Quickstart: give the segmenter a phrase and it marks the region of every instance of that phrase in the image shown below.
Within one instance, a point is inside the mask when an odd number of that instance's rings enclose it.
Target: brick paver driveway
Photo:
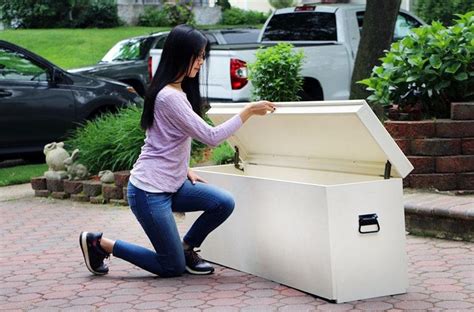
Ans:
[[[270,281],[226,268],[217,267],[216,273],[210,276],[185,276],[171,279],[158,278],[117,258],[111,259],[110,272],[107,276],[97,277],[91,275],[84,266],[81,252],[78,246],[78,237],[81,230],[103,230],[107,237],[123,239],[150,246],[144,234],[127,207],[97,206],[66,201],[26,197],[21,199],[11,200],[0,199],[0,230],[1,234],[0,251],[0,309],[8,310],[79,311],[143,310],[166,311],[300,311],[322,310],[329,311],[391,310],[474,311],[474,244],[408,236],[408,243],[410,288],[408,294],[378,298],[336,305]]]

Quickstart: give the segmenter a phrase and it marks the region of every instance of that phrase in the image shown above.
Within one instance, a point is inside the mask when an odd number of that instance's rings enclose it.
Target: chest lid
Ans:
[[[233,148],[237,147],[240,159],[246,164],[277,166],[342,172],[403,178],[409,174],[414,168],[368,105],[364,100],[347,100],[345,101],[296,102],[283,102],[275,103],[277,108],[274,113],[263,116],[253,116],[231,137],[227,140]],[[208,113],[209,117],[217,126],[241,111],[247,103],[214,103]]]

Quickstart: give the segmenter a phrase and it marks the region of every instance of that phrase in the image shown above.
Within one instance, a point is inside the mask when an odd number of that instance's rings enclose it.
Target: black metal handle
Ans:
[[[364,234],[375,233],[380,231],[380,226],[378,222],[378,217],[376,213],[372,214],[359,215],[359,233]],[[365,226],[371,226],[369,225],[374,225],[378,226],[376,230],[366,231],[362,231],[362,227]]]

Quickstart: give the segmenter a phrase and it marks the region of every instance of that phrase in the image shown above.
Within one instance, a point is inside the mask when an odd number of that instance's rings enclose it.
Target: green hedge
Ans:
[[[101,28],[117,27],[122,24],[118,16],[117,6],[114,0],[92,0],[70,1],[48,1],[26,0],[19,1],[5,0],[0,0],[0,20],[7,26],[18,28]]]
[[[232,8],[225,10],[222,14],[222,19],[221,23],[227,25],[237,25],[258,24],[265,23],[268,16],[268,14],[256,11],[248,10],[244,10],[237,8]]]
[[[154,26],[158,27],[175,26],[181,24],[189,24],[194,25],[194,15],[190,7],[185,5],[177,4],[164,4],[161,8],[157,8],[151,7],[145,10],[144,14],[140,15],[139,20],[139,25],[144,26]]]

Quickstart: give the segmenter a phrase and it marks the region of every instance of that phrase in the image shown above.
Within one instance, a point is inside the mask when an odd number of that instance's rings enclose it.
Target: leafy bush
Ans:
[[[291,7],[295,5],[295,1],[293,0],[269,0],[270,5],[274,8],[277,9],[289,7]]]
[[[97,0],[92,2],[84,9],[79,10],[75,19],[66,24],[66,27],[81,28],[108,28],[120,26],[122,24],[123,24],[118,15],[117,5],[114,0]]]
[[[415,3],[415,11],[417,15],[423,19],[428,23],[435,21],[439,21],[445,25],[452,25],[455,18],[454,14],[464,14],[470,11],[474,10],[474,0],[451,0],[447,1],[443,0],[417,0]]]
[[[12,25],[23,28],[55,28],[59,27],[74,28],[97,27],[102,28],[119,26],[121,22],[118,16],[117,7],[114,0],[88,0],[66,1],[48,1],[26,0],[18,1],[4,0],[0,0],[1,21],[8,25]]]
[[[171,25],[166,11],[162,9],[157,9],[153,7],[147,7],[145,10],[144,14],[140,15],[138,25],[142,26],[165,27],[169,26]]]
[[[195,24],[194,17],[191,7],[185,5],[179,4],[168,4],[163,5],[161,9],[151,8],[147,8],[144,14],[139,17],[139,25],[144,26],[153,26],[157,27],[162,26],[175,26],[181,24]]]
[[[249,79],[252,83],[253,87],[253,98],[256,100],[263,99],[271,101],[294,101],[299,99],[297,93],[302,89],[303,79],[300,73],[304,56],[303,51],[292,51],[293,45],[286,43],[280,43],[275,46],[266,49],[260,48],[256,54],[256,61],[249,65]]]
[[[183,5],[179,4],[175,5],[171,5],[167,4],[166,6],[165,4],[165,9],[168,13],[168,17],[172,26],[174,26],[182,24],[186,24],[195,25],[194,16],[190,6]]]
[[[393,44],[390,49],[382,59],[382,65],[374,67],[370,78],[358,82],[365,84],[372,93],[367,100],[384,105],[393,103],[398,104],[398,113],[416,113],[415,119],[426,117],[433,117],[444,118],[449,117],[450,103],[454,101],[474,100],[474,11],[464,15],[459,15],[460,19],[452,26],[447,28],[438,22],[434,22],[430,25],[418,28],[402,40]]]
[[[225,10],[222,14],[222,19],[221,23],[225,25],[238,25],[261,24],[265,22],[268,16],[267,14],[261,12],[249,10],[244,10],[237,8],[232,8]]]
[[[83,127],[78,128],[67,142],[68,149],[73,149],[78,148],[80,151],[80,162],[87,166],[90,172],[96,173],[102,170],[112,170],[114,171],[131,169],[134,163],[138,159],[145,135],[144,131],[140,128],[139,123],[141,113],[141,109],[134,107],[122,109],[117,114],[108,113],[92,121],[88,121]]]
[[[15,27],[32,28],[48,28],[57,27],[57,23],[63,19],[64,17],[63,13],[68,11],[68,5],[62,2],[46,1],[40,2],[36,0],[10,1],[12,0],[0,0],[0,15],[1,21],[7,26],[14,24]]]

